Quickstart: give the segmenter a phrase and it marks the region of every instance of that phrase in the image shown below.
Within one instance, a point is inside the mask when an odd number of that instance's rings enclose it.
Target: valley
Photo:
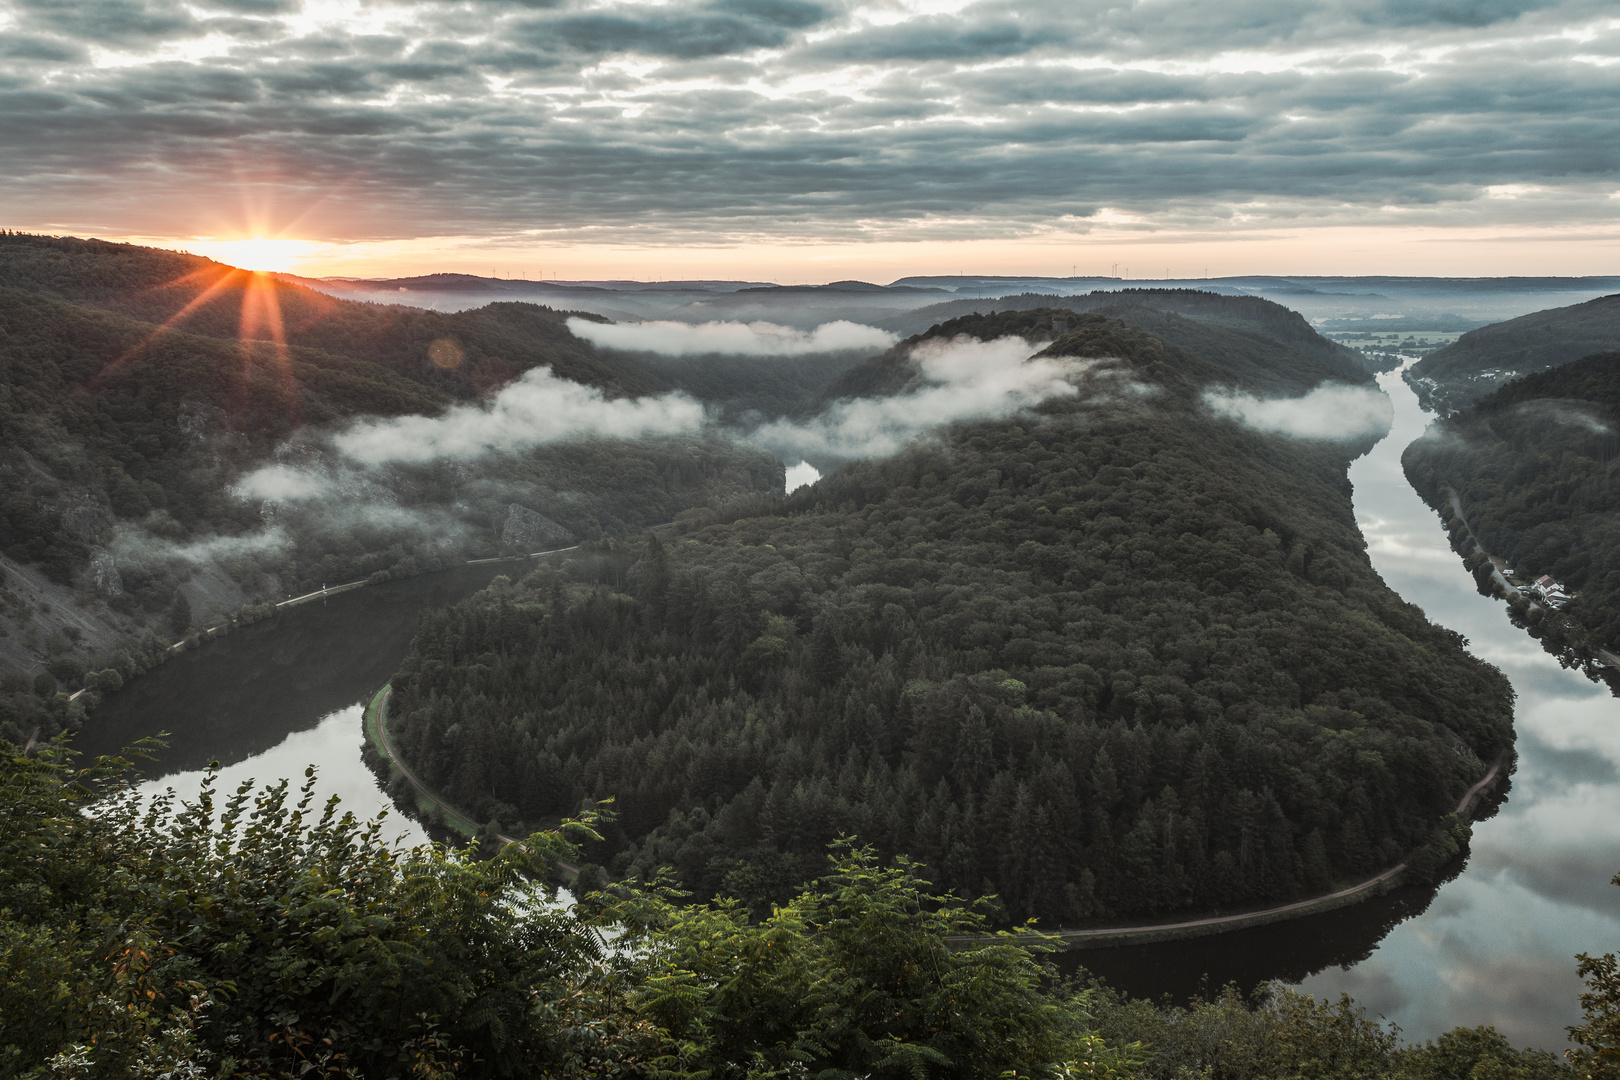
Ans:
[[[1543,1046],[1571,1016],[1573,969],[1532,1009],[1459,994],[1425,1019],[1366,981],[1393,940],[1408,950],[1459,889],[1496,913],[1519,900],[1465,868],[1485,850],[1518,865],[1491,836],[1507,807],[1518,830],[1559,800],[1516,721],[1557,700],[1599,714],[1608,698],[1525,672],[1475,614],[1447,615],[1468,569],[1449,556],[1442,602],[1400,585],[1407,568],[1380,530],[1417,500],[1390,460],[1427,454],[1405,344],[1471,333],[1437,316],[1374,332],[1347,313],[1327,332],[1262,296],[1139,287],[972,298],[937,284],[748,293],[743,313],[805,309],[792,324],[605,323],[602,313],[509,302],[442,312],[333,299],[300,283],[113,245],[7,236],[6,361],[5,658],[0,737],[35,747],[66,731],[90,754],[172,730],[154,770],[186,787],[213,757],[243,778],[321,745],[321,790],[423,818],[387,827],[399,837],[519,836],[609,808],[567,865],[576,890],[651,888],[662,871],[698,904],[730,896],[759,923],[815,882],[829,845],[850,836],[980,907],[990,929],[1032,924],[1094,945],[1071,959],[1133,994],[1195,993],[1202,977],[1345,987],[1432,1034],[1478,1015]],[[391,751],[431,799],[361,745],[360,705],[388,685]],[[1118,928],[1187,923],[1226,931],[1185,943],[1097,940]],[[834,333],[812,318],[872,315],[876,297],[897,295],[911,306]],[[1591,860],[1568,880],[1594,881],[1607,834],[1560,833]],[[1585,600],[1603,597],[1600,576],[1549,562]],[[1593,773],[1583,791],[1607,799],[1610,777]],[[1525,947],[1512,962],[1541,963],[1550,947]],[[1508,962],[1477,948],[1452,963]]]

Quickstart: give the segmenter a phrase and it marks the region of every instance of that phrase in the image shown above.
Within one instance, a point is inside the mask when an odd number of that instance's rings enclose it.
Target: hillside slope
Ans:
[[[904,335],[922,332],[933,325],[965,315],[998,311],[1054,308],[1080,312],[1100,312],[1135,324],[1143,307],[1245,335],[1252,341],[1259,336],[1328,368],[1339,382],[1366,382],[1365,360],[1359,353],[1320,336],[1299,313],[1262,297],[1226,295],[1192,289],[1143,289],[1097,290],[1087,295],[1062,297],[1033,293],[989,299],[965,299],[929,306],[878,323],[883,327]]]
[[[0,394],[0,738],[20,744],[78,723],[94,694],[68,707],[63,693],[87,686],[86,673],[113,668],[123,680],[162,660],[170,644],[199,627],[265,614],[268,602],[337,582],[419,573],[451,562],[576,538],[623,535],[687,510],[781,488],[782,469],[766,454],[710,434],[639,440],[574,438],[538,445],[490,446],[378,467],[344,457],[331,442],[338,431],[457,408],[468,423],[480,423],[474,399],[493,394],[539,363],[617,395],[657,385],[620,358],[605,357],[569,333],[560,315],[532,305],[504,304],[453,315],[342,302],[193,257],[126,245],[2,234],[0,243]]]
[[[1538,637],[1571,659],[1592,662],[1597,648],[1620,648],[1620,462],[1620,351],[1596,354],[1516,380],[1438,423],[1407,449],[1402,459],[1408,478],[1426,502],[1452,523],[1453,542],[1479,575],[1489,574],[1489,565],[1472,549],[1474,540],[1507,563],[1524,582],[1549,573],[1576,595],[1559,613],[1524,611]],[[1462,509],[1461,521],[1451,500],[1454,493]]]
[[[1412,367],[1406,376],[1427,408],[1444,414],[1464,408],[1512,381],[1592,354],[1620,348],[1620,293],[1565,307],[1540,311],[1470,331],[1451,344],[1430,354]]]
[[[1048,342],[1075,334],[1100,334],[1128,351],[1127,338],[1138,347],[1174,354],[1174,368],[1181,372],[1199,371],[1200,384],[1233,384],[1265,396],[1298,396],[1324,382],[1369,383],[1371,378],[1365,370],[1326,363],[1254,331],[1204,323],[1142,304],[1117,302],[1086,313],[1053,306],[1015,307],[954,317],[911,336],[880,355],[852,367],[830,381],[800,413],[810,415],[836,400],[885,396],[904,392],[921,384],[924,376],[911,354],[920,342],[965,334],[993,338],[1012,334],[1034,342]],[[1135,334],[1127,334],[1123,327],[1135,328]]]
[[[563,322],[571,313],[517,301],[449,314],[409,307],[341,300],[268,274],[252,273],[187,254],[95,240],[0,233],[0,284],[61,300],[94,305],[139,321],[222,339],[274,340],[374,363],[454,398],[472,398],[498,388],[534,366],[547,365],[560,377],[621,394],[642,394],[668,387],[624,358],[607,358],[569,332]]]

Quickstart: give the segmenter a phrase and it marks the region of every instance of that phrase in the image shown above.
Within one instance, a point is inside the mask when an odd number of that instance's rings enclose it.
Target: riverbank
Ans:
[[[1124,927],[1105,927],[1054,931],[1031,936],[1055,942],[1065,951],[1108,948],[1185,939],[1263,926],[1271,923],[1330,911],[1371,898],[1399,885],[1401,876],[1409,867],[1404,861],[1363,881],[1321,896],[1247,912],[1209,916],[1198,919]],[[1454,812],[1465,819],[1477,797],[1496,781],[1507,759],[1505,752],[1491,766],[1486,775],[1465,793]],[[962,935],[951,938],[952,943],[965,945],[995,939],[989,936]]]
[[[324,599],[371,585],[379,584],[393,579],[383,571],[361,580],[311,591],[303,595],[274,603],[271,608],[271,613],[320,599]],[[578,545],[519,555],[466,560],[462,566],[485,566],[506,563],[524,562],[577,549]],[[170,646],[172,652],[206,641],[238,624],[238,619],[234,616],[231,620],[197,631]]]
[[[1148,944],[1253,928],[1280,921],[1334,910],[1378,895],[1401,884],[1401,876],[1408,868],[1407,860],[1365,880],[1324,895],[1257,910],[1174,922],[1132,926],[1059,930],[1032,936],[1057,943],[1066,951]],[[387,763],[392,777],[403,776],[416,792],[419,809],[470,838],[482,827],[420,780],[403,761],[388,738],[387,709],[393,687],[388,684],[374,694],[364,712],[364,730],[367,741]],[[1465,820],[1477,798],[1496,782],[1507,760],[1506,752],[1494,761],[1484,776],[1464,793],[1454,813]],[[952,944],[965,945],[998,939],[993,936],[958,935],[951,938]],[[517,842],[516,838],[497,834],[496,839],[503,843]],[[577,868],[563,863],[564,871],[577,874]]]
[[[1497,595],[1509,601],[1509,618],[1522,628],[1529,629],[1514,613],[1513,601],[1526,597],[1526,590],[1513,584],[1505,575],[1506,559],[1488,551],[1473,530],[1465,514],[1461,500],[1453,486],[1446,483],[1445,492],[1455,518],[1462,523],[1462,532],[1452,544],[1455,551],[1464,539],[1473,546],[1473,554],[1484,556],[1491,568],[1490,577],[1496,588]],[[1544,611],[1561,619],[1564,629],[1563,646],[1576,663],[1599,663],[1613,672],[1620,673],[1620,656],[1605,648],[1592,644],[1589,630],[1571,617],[1555,608],[1528,599],[1523,612]]]
[[[387,710],[392,691],[391,685],[385,685],[372,696],[363,713],[363,730],[366,741],[386,763],[392,778],[403,777],[416,792],[418,809],[427,819],[440,821],[447,827],[469,839],[475,837],[482,827],[462,810],[454,806],[420,780],[405,763],[392,744],[387,729]],[[572,881],[579,873],[578,866],[558,860],[557,865],[566,880]],[[517,839],[497,832],[494,839],[503,844],[521,842]]]
[[[445,826],[469,838],[475,836],[481,826],[465,813],[449,803],[423,783],[409,768],[395,751],[387,733],[386,722],[387,705],[392,691],[391,685],[385,685],[374,694],[365,707],[362,718],[364,737],[388,765],[391,780],[401,776],[411,785],[417,796],[417,807],[424,817],[442,822]],[[499,837],[504,842],[511,842],[511,838]]]
[[[218,638],[240,627],[253,624],[287,609],[397,579],[380,572],[364,579],[319,589],[278,602],[246,606],[223,622],[195,631],[167,646],[165,652],[170,654],[182,652]],[[436,570],[424,571],[420,576],[462,568],[524,562],[577,549],[578,545],[519,555],[466,560],[462,563]],[[77,701],[91,690],[86,686],[66,695],[70,703]],[[244,617],[256,608],[263,612],[256,617]],[[660,525],[649,527],[653,529],[667,527]]]

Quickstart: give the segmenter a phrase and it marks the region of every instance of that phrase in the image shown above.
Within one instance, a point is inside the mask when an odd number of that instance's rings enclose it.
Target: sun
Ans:
[[[234,239],[198,238],[189,243],[188,247],[193,253],[207,256],[228,265],[259,272],[278,272],[285,271],[303,261],[320,246],[313,242],[287,238],[257,236]]]

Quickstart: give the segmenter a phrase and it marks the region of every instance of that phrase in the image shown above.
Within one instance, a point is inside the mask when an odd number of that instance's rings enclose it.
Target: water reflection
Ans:
[[[319,810],[329,796],[336,795],[342,800],[342,809],[365,821],[387,811],[382,836],[386,842],[412,846],[429,840],[422,825],[402,815],[361,761],[361,745],[357,735],[361,727],[362,705],[355,704],[327,715],[313,728],[289,733],[275,747],[219,769],[215,787],[216,795],[234,792],[243,781],[254,781],[259,789],[289,777],[289,787],[295,792],[303,782],[305,769],[312,764],[317,768],[315,807]],[[142,793],[150,796],[172,788],[183,801],[193,798],[204,780],[205,769],[169,773],[141,785]]]
[[[318,767],[317,799],[336,794],[362,819],[390,808],[388,835],[413,843],[425,838],[421,826],[396,811],[361,760],[361,704],[398,669],[422,610],[454,602],[484,587],[498,571],[514,572],[511,564],[458,569],[370,587],[301,606],[182,655],[106,698],[74,742],[77,749],[89,755],[114,753],[143,736],[169,731],[169,748],[147,766],[149,792],[171,787],[184,799],[193,796],[209,761],[222,761],[220,790],[232,790],[242,778],[253,777],[265,784],[289,777],[296,788],[309,764]]]
[[[1517,690],[1518,764],[1508,792],[1495,792],[1494,805],[1475,825],[1467,870],[1438,889],[1406,889],[1335,912],[1248,931],[1171,944],[1078,953],[1069,958],[1133,994],[1187,996],[1205,981],[1216,986],[1231,980],[1246,988],[1275,977],[1325,997],[1348,991],[1370,1011],[1396,1021],[1407,1038],[1423,1040],[1457,1025],[1493,1024],[1517,1044],[1559,1050],[1568,1045],[1564,1028],[1580,1019],[1574,954],[1620,948],[1620,890],[1608,883],[1620,863],[1620,706],[1605,687],[1561,666],[1532,638],[1509,622],[1504,602],[1482,596],[1448,544],[1437,515],[1420,501],[1399,468],[1402,450],[1423,432],[1429,418],[1396,372],[1379,379],[1396,406],[1392,433],[1351,468],[1356,514],[1374,565],[1389,585],[1436,621],[1468,637],[1472,652],[1503,670]]]
[[[1560,666],[1536,641],[1509,623],[1504,602],[1481,596],[1447,542],[1436,515],[1412,491],[1400,469],[1399,456],[1429,420],[1396,372],[1380,379],[1397,406],[1392,435],[1351,468],[1357,514],[1374,564],[1387,582],[1436,621],[1467,636],[1472,652],[1503,670],[1517,690],[1518,763],[1511,796],[1491,819],[1475,825],[1468,871],[1442,888],[1425,913],[1397,927],[1366,960],[1347,969],[1333,968],[1301,981],[1301,987],[1321,995],[1348,991],[1369,1008],[1397,1022],[1410,1038],[1428,1038],[1454,1025],[1493,1024],[1518,1043],[1559,1050],[1566,1045],[1564,1027],[1579,1020],[1574,952],[1606,951],[1620,945],[1620,890],[1607,883],[1620,866],[1620,707],[1606,688]]]

